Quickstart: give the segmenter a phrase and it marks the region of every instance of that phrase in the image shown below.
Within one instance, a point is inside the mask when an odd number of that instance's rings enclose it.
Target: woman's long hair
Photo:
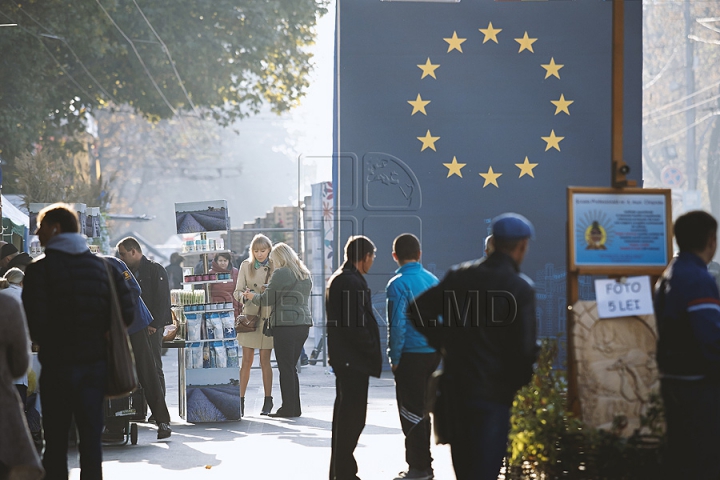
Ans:
[[[309,270],[291,247],[284,243],[281,242],[274,245],[270,254],[271,260],[275,269],[285,267],[290,269],[298,280],[308,279],[312,273]]]

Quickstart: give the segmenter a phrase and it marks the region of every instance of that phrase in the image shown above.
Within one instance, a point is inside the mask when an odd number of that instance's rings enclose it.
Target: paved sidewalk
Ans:
[[[314,480],[328,478],[333,403],[335,398],[334,375],[321,365],[303,367],[300,379],[303,416],[296,419],[273,419],[259,415],[263,400],[263,395],[259,369],[252,371],[246,398],[246,416],[239,422],[208,424],[188,424],[179,417],[178,410],[176,353],[171,350],[163,358],[168,389],[167,400],[171,412],[173,433],[170,439],[157,441],[154,426],[139,423],[139,440],[136,446],[104,447],[104,476],[105,480],[156,479],[205,479],[248,478]],[[404,457],[404,437],[401,430],[396,405],[394,384],[391,372],[384,372],[381,379],[371,379],[367,423],[356,451],[360,477],[365,480],[391,479],[406,468]],[[437,480],[454,480],[449,447],[433,445],[434,466]],[[70,449],[71,480],[80,480],[76,449]],[[273,394],[277,408],[280,402],[278,374],[275,368]]]

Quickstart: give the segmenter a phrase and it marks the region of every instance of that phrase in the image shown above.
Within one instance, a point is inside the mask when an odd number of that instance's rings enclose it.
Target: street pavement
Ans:
[[[179,417],[178,407],[177,354],[171,349],[163,358],[167,389],[167,401],[172,417],[173,436],[166,440],[157,440],[154,425],[140,423],[138,445],[108,446],[104,448],[104,476],[105,480],[176,479],[208,480],[250,478],[312,480],[328,478],[333,404],[335,397],[335,378],[329,368],[321,365],[302,367],[300,382],[303,416],[296,419],[274,419],[259,415],[264,400],[259,368],[252,370],[246,398],[246,416],[239,422],[200,424],[189,424]],[[380,379],[370,379],[367,422],[355,453],[359,468],[359,477],[365,480],[392,479],[407,466],[404,460],[404,436],[401,429],[396,405],[394,383],[391,372],[384,372]],[[449,446],[432,444],[436,478],[440,480],[454,479]],[[80,474],[76,448],[69,451],[70,480],[79,480]],[[276,409],[281,405],[277,370],[273,369],[273,393]]]

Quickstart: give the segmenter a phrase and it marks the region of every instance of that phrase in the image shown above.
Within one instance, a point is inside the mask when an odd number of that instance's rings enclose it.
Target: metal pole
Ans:
[[[630,169],[623,159],[623,120],[624,68],[624,0],[614,0],[612,10],[612,94],[611,147],[611,181],[612,187],[617,188],[636,186],[636,182],[625,178]]]
[[[689,37],[692,32],[692,26],[693,20],[690,8],[691,8],[690,0],[685,0],[684,5],[685,35],[685,73],[687,104],[686,119],[686,124],[688,128],[686,135],[686,150],[687,166],[688,190],[692,191],[697,190],[698,174],[697,165],[695,125],[696,113],[695,109],[692,105],[695,100],[689,96],[695,92],[694,59],[694,47],[693,42]]]

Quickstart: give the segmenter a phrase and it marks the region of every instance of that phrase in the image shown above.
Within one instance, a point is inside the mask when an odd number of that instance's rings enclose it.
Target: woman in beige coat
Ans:
[[[241,415],[244,415],[245,395],[254,358],[254,350],[258,348],[265,396],[261,415],[268,415],[273,409],[272,386],[272,371],[270,362],[272,350],[274,345],[272,337],[265,336],[262,332],[263,319],[270,317],[271,307],[259,307],[249,302],[245,302],[243,313],[247,315],[259,315],[258,327],[254,332],[241,333],[237,334],[238,342],[242,348],[242,361],[240,371],[240,381]],[[239,301],[243,302],[243,292],[247,289],[261,294],[265,290],[273,271],[273,267],[269,257],[272,247],[270,239],[264,235],[258,234],[253,239],[250,246],[249,258],[242,262],[239,272],[236,287],[233,296]]]

